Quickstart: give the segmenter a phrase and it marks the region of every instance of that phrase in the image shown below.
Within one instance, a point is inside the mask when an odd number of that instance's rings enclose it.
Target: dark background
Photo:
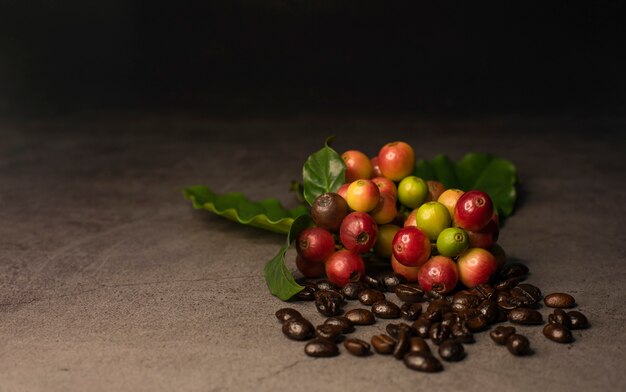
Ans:
[[[623,113],[626,108],[626,63],[623,59],[626,25],[623,1],[572,2],[568,1],[480,4],[472,1],[447,3],[429,2],[316,1],[141,1],[135,0],[51,1],[4,1],[0,6],[0,116],[26,118],[86,114],[172,112],[211,117],[276,117],[309,114],[352,115],[362,113],[437,115],[610,115]]]

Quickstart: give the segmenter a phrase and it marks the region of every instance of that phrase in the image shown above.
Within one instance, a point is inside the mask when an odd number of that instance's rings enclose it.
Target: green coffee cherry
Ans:
[[[451,225],[451,217],[446,207],[442,204],[436,201],[432,201],[424,204],[416,211],[416,226],[426,232],[431,242],[436,241],[440,233]]]
[[[438,236],[436,244],[438,252],[442,255],[449,257],[456,257],[467,249],[469,245],[469,237],[466,231],[460,228],[451,227],[443,230]]]
[[[400,203],[412,209],[416,208],[422,205],[428,195],[428,187],[426,182],[421,178],[414,176],[409,176],[402,179],[398,185],[398,198]]]

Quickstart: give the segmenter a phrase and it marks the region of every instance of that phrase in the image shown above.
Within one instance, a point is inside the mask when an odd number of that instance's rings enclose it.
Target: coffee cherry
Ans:
[[[469,237],[466,231],[460,228],[446,228],[438,236],[436,244],[438,252],[444,256],[451,257],[455,257],[465,251],[469,246]]]
[[[470,248],[459,256],[457,263],[460,281],[466,286],[471,288],[480,284],[487,283],[491,277],[498,269],[498,265],[494,256],[486,250],[479,248]]]
[[[403,227],[408,227],[410,226],[417,227],[416,214],[418,209],[417,208],[413,210],[409,213],[409,214],[404,222]]]
[[[349,212],[349,208],[347,203],[343,197],[336,193],[325,193],[316,198],[311,207],[311,214],[313,221],[317,226],[328,230],[332,232],[336,232],[338,231],[342,221]]]
[[[418,278],[420,266],[416,267],[410,267],[400,263],[392,254],[391,259],[391,266],[393,270],[397,275],[401,276],[407,280],[407,282],[418,282]]]
[[[361,179],[356,181],[355,181],[348,187],[346,195],[346,200],[350,208],[355,211],[364,212],[368,212],[374,209],[379,202],[380,194],[378,187],[371,181],[366,179]]]
[[[459,198],[455,206],[454,217],[455,223],[460,227],[469,231],[478,231],[485,227],[487,223],[491,220],[494,212],[493,205],[491,198],[484,192],[476,190],[472,190],[465,193]]]
[[[392,222],[395,218],[397,214],[396,200],[391,194],[385,193],[386,194],[381,194],[378,205],[369,213],[373,218],[377,224],[387,224]]]
[[[340,238],[342,243],[347,249],[357,253],[364,253],[371,249],[377,239],[378,227],[373,218],[366,213],[360,212],[353,212],[345,217],[340,227]]]
[[[416,213],[416,226],[426,232],[431,241],[436,241],[438,236],[444,229],[449,227],[451,222],[451,218],[447,209],[444,205],[435,201],[428,202],[419,207]]]
[[[470,247],[477,248],[489,249],[494,245],[498,238],[499,234],[499,229],[498,225],[494,219],[491,219],[484,228],[478,231],[468,231],[469,238],[470,242]]]
[[[374,156],[376,157],[372,157],[370,160],[372,167],[372,177],[382,177],[383,175],[381,170],[380,169],[378,156]]]
[[[400,203],[410,208],[416,208],[423,204],[428,194],[428,186],[424,180],[415,176],[409,176],[402,179],[398,185],[398,198]]]
[[[392,195],[394,199],[397,199],[397,188],[395,184],[390,180],[384,177],[375,177],[370,180],[373,182],[378,186],[380,194],[382,195],[384,193],[388,193]]]
[[[391,257],[393,253],[392,248],[393,239],[396,233],[400,230],[399,226],[389,224],[378,226],[378,231],[377,238],[376,242],[374,246],[374,250],[376,254],[382,257],[387,258]]]
[[[347,250],[339,250],[331,255],[327,260],[325,264],[325,271],[328,278],[331,282],[343,287],[345,285],[352,279],[359,280],[361,276],[365,276],[365,266],[361,257],[357,254]]]
[[[355,150],[350,150],[343,153],[341,156],[346,166],[345,178],[347,182],[352,182],[361,179],[369,179],[372,175],[372,165],[370,159],[362,152]]]
[[[385,144],[379,152],[378,156],[380,169],[384,176],[394,181],[399,181],[414,171],[415,167],[415,156],[413,148],[405,142],[398,141]]]
[[[305,259],[302,255],[298,254],[296,257],[296,265],[297,269],[301,272],[304,277],[309,278],[317,278],[322,276],[325,272],[325,264],[323,263],[312,261]]]
[[[454,211],[458,200],[464,193],[462,190],[456,189],[448,189],[443,192],[439,197],[437,201],[447,207],[451,217],[454,218]]]
[[[452,259],[444,256],[432,256],[420,269],[418,275],[419,286],[426,291],[433,290],[441,294],[446,294],[452,291],[456,286],[458,282],[458,275],[457,266]]]
[[[437,201],[440,196],[446,189],[445,185],[441,182],[432,180],[427,180],[429,181],[426,181],[428,189],[428,195],[426,199],[426,202],[433,201]]]
[[[323,262],[335,251],[335,242],[330,232],[325,229],[318,227],[314,227],[312,228],[307,228],[301,232],[296,243],[297,252],[308,261],[317,262]]]
[[[399,263],[411,267],[417,267],[425,263],[430,255],[431,247],[429,239],[426,233],[415,227],[405,227],[398,231],[394,237],[393,244],[393,254]]]
[[[336,193],[346,200],[347,196],[347,191],[349,187],[351,184],[351,182],[346,182],[348,183],[343,184],[337,191]]]

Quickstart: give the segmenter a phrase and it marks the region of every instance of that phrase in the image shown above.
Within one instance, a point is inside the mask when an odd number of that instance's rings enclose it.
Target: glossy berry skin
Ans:
[[[413,267],[419,267],[427,261],[430,255],[431,249],[430,241],[426,233],[415,227],[405,227],[398,231],[394,237],[393,244],[393,254],[397,261],[406,266]]]
[[[470,248],[459,256],[457,263],[460,281],[466,286],[471,288],[477,285],[487,283],[491,277],[498,269],[498,264],[496,259],[489,251],[479,248]]]
[[[431,258],[420,268],[418,275],[418,279],[420,287],[427,291],[429,290],[433,290],[442,294],[446,294],[452,291],[457,285],[459,278],[457,266],[452,259],[444,256],[439,255]]]
[[[397,188],[394,182],[384,177],[375,177],[370,180],[378,186],[380,194],[388,193],[397,200]]]
[[[359,278],[365,276],[365,266],[361,257],[357,254],[347,250],[339,250],[331,255],[327,260],[325,264],[325,270],[328,280],[340,286],[346,285],[353,278]]]
[[[400,227],[395,225],[390,224],[386,224],[378,227],[378,231],[377,238],[376,242],[374,246],[374,250],[377,255],[382,257],[387,258],[391,257],[393,253],[392,248],[393,239],[395,235],[400,229]]]
[[[298,254],[296,257],[296,265],[297,269],[301,272],[304,277],[309,278],[317,278],[322,276],[325,272],[325,265],[326,264],[308,260]]]
[[[347,191],[349,187],[351,184],[351,182],[348,182],[344,184],[335,192],[340,195],[345,200],[347,196]]]
[[[361,179],[351,183],[347,190],[346,196],[346,200],[350,208],[355,211],[364,212],[368,212],[374,209],[378,204],[380,197],[379,189],[372,181],[365,179]]]
[[[409,214],[404,222],[403,227],[408,227],[410,226],[417,227],[416,216],[417,210],[419,209],[415,208],[417,209],[412,210]]]
[[[416,213],[416,226],[428,234],[430,241],[436,241],[441,231],[449,227],[451,223],[451,218],[447,209],[444,205],[435,201],[428,202],[419,207]]]
[[[353,212],[346,216],[343,221],[340,228],[340,239],[345,248],[355,253],[363,253],[368,251],[372,248],[376,241],[378,232],[378,227],[374,220],[369,214],[361,212]]]
[[[317,262],[324,262],[335,250],[335,243],[333,237],[328,230],[318,227],[306,228],[301,232],[296,243],[297,252],[308,261]]]
[[[455,223],[460,227],[469,231],[479,231],[486,226],[491,219],[494,212],[493,204],[491,198],[484,192],[476,190],[472,190],[464,193],[458,200],[455,207],[454,218]]]
[[[397,213],[396,203],[396,199],[390,194],[384,193],[386,194],[381,194],[378,205],[371,211],[369,213],[378,225],[391,223],[396,217]]]
[[[455,257],[469,248],[469,237],[466,231],[460,228],[446,228],[438,236],[436,244],[438,252],[444,256],[451,257]]]
[[[409,282],[418,282],[418,279],[420,267],[410,267],[405,265],[398,262],[396,258],[392,254],[391,259],[391,266],[394,273],[403,277]]]
[[[345,178],[346,182],[352,182],[361,179],[370,179],[373,171],[370,159],[362,152],[355,150],[350,150],[343,153],[341,156],[346,166]]]
[[[469,239],[470,243],[470,247],[475,248],[479,248],[488,249],[492,247],[496,242],[498,238],[499,234],[499,229],[498,224],[493,219],[488,222],[486,226],[479,231],[468,231]]]
[[[436,201],[437,201],[447,207],[451,217],[454,218],[454,212],[456,204],[458,200],[464,193],[464,191],[457,189],[448,189],[441,194]]]
[[[398,181],[412,173],[415,168],[415,156],[413,148],[405,142],[398,141],[394,142],[388,143],[381,148],[378,155],[380,170],[384,176],[394,181]]]
[[[428,195],[428,186],[424,180],[415,176],[409,176],[402,179],[398,185],[398,199],[400,203],[410,208],[416,208],[422,205]]]
[[[383,175],[380,169],[378,156],[374,156],[376,157],[372,157],[370,160],[372,167],[372,177],[382,177]]]
[[[325,193],[316,198],[311,207],[311,216],[314,222],[317,226],[333,232],[338,232],[341,223],[345,217],[350,212],[349,207],[345,199],[338,194],[329,192],[330,193]]]

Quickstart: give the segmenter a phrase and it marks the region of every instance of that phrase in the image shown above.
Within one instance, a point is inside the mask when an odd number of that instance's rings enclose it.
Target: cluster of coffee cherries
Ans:
[[[301,232],[296,243],[297,252],[296,261],[297,268],[306,278],[316,278],[325,274],[330,281],[341,286],[366,276],[363,254],[375,254],[381,258],[388,259],[394,272],[410,282],[417,282],[425,290],[431,290],[444,294],[452,292],[459,282],[470,288],[487,282],[505,262],[505,252],[498,244],[499,220],[491,198],[484,192],[477,190],[446,189],[441,182],[424,180],[412,175],[415,167],[414,149],[406,142],[398,141],[385,144],[376,157],[370,158],[362,152],[355,150],[346,151],[341,155],[346,167],[346,183],[335,193],[326,193],[319,196],[310,207],[314,226]]]

